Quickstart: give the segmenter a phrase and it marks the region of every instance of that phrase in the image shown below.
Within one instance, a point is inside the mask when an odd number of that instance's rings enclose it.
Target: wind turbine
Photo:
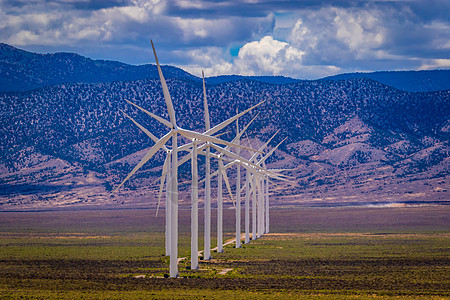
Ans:
[[[268,194],[268,190],[265,186],[265,176],[260,174],[255,174],[255,178],[257,187],[259,191],[258,196],[258,203],[259,203],[257,212],[258,216],[258,222],[257,237],[259,238],[262,234],[266,233],[265,225],[269,208],[265,202],[266,200],[266,190]],[[275,151],[287,138],[285,138],[278,144],[273,148],[262,158],[255,165],[261,165],[265,166],[265,162]],[[273,177],[284,180],[279,174]],[[267,142],[263,147],[267,146]]]
[[[249,234],[250,226],[249,214],[249,210],[250,192],[252,195],[252,240],[258,239],[257,232],[257,197],[256,193],[257,189],[256,182],[256,177],[251,175],[247,170],[246,181],[246,196],[245,219],[245,244],[250,242]],[[279,129],[271,138],[258,149],[259,152],[263,151],[274,137],[279,133]],[[252,155],[249,160],[252,162],[256,160],[259,154],[258,152]],[[250,181],[252,186],[252,190],[249,189]],[[250,142],[247,136],[248,143]]]
[[[167,181],[169,185],[167,190],[170,190],[170,174],[171,162],[170,164],[172,150],[163,145],[162,147],[166,153],[166,158],[163,165],[162,175],[161,178],[160,195],[162,191],[162,186],[167,175]],[[170,203],[169,193],[166,193],[166,208],[165,229],[166,227],[165,234],[165,254],[166,256],[170,255],[170,211],[169,206],[170,208],[169,201]],[[123,110],[119,110],[128,118],[138,127],[149,137],[155,142],[158,142],[158,138],[127,114]],[[158,205],[156,214],[158,214],[159,207],[160,201],[161,196],[158,196]],[[134,104],[127,100],[126,101],[128,102],[134,105]]]
[[[265,175],[260,174],[256,172],[251,172],[247,169],[245,188],[246,193],[245,200],[245,243],[250,243],[250,194],[252,197],[252,239],[256,239],[261,236],[261,234],[265,232],[264,216],[267,205],[265,203],[267,187],[263,188],[264,184],[260,180],[261,177],[268,176],[283,180],[285,180],[279,176],[270,172]],[[259,166],[278,148],[285,139],[275,147],[258,162],[256,161],[260,153],[264,150],[279,131],[277,131],[268,141],[261,146],[258,150],[249,160]],[[248,137],[247,138],[247,139],[250,144]]]
[[[191,188],[191,269],[198,269],[198,169],[197,162],[198,148],[197,141],[195,138],[193,141],[191,164],[192,181]]]
[[[212,153],[211,155],[219,159],[219,170],[211,174],[211,176],[218,175],[219,181],[218,186],[218,252],[222,251],[221,245],[222,229],[221,207],[222,199],[222,188],[221,190],[222,183],[221,179],[222,173],[226,179],[225,169],[237,164],[247,169],[247,174],[251,173],[254,175],[248,175],[248,178],[246,182],[246,190],[248,191],[249,182],[252,181],[253,209],[253,239],[255,239],[265,232],[264,225],[264,218],[260,217],[264,214],[264,209],[265,189],[261,187],[261,183],[260,181],[263,176],[269,176],[283,180],[279,175],[272,173],[259,166],[262,163],[272,154],[279,145],[278,145],[273,149],[260,161],[256,164],[234,154],[230,156],[236,160],[229,163],[224,167],[223,166],[221,158],[223,154],[227,154],[227,147],[223,148],[213,145],[211,146],[222,152],[218,155]],[[247,129],[251,122],[233,139],[232,143],[239,139],[243,132]],[[267,146],[269,140],[260,150]],[[256,222],[257,213],[259,215],[257,224]],[[229,190],[231,195],[231,193],[228,182],[226,181]],[[247,192],[246,195],[248,199],[250,192]],[[248,229],[247,232],[247,242],[249,241],[248,236]],[[243,192],[240,188],[238,192]],[[258,202],[256,199],[256,194],[258,197]],[[240,243],[240,234],[238,240]]]

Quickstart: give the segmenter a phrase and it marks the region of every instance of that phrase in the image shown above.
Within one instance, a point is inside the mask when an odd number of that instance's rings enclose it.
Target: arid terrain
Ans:
[[[450,297],[450,216],[449,206],[427,206],[423,207],[348,208],[318,208],[272,209],[271,232],[237,250],[232,244],[225,247],[225,253],[213,253],[213,259],[207,262],[200,260],[200,270],[189,270],[189,260],[180,262],[179,271],[180,277],[176,279],[163,278],[168,275],[168,258],[164,256],[164,214],[157,217],[152,209],[19,212],[0,212],[0,298],[56,298],[60,299],[83,298],[164,298],[171,299],[202,298],[221,299],[225,297],[246,299],[259,298],[325,298],[334,299],[363,298],[442,299]],[[189,256],[190,230],[189,210],[180,210],[180,257]],[[225,240],[232,238],[234,215],[232,209],[225,212]],[[203,243],[199,240],[200,250]]]

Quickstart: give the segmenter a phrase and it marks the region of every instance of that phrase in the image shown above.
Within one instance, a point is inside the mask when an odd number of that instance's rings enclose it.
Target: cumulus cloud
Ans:
[[[0,21],[1,35],[2,40],[15,45],[23,46],[36,44],[59,45],[69,45],[90,43],[94,42],[99,43],[103,41],[111,40],[123,27],[129,28],[130,24],[142,24],[149,20],[153,8],[157,7],[157,3],[151,7],[148,5],[136,6],[116,6],[91,10],[65,9],[67,3],[73,4],[74,1],[60,1],[51,5],[43,12],[41,5],[43,3],[29,4],[21,8],[24,12],[20,14],[9,14],[5,13]],[[123,37],[124,33],[117,36]],[[133,35],[133,31],[128,34]]]
[[[336,65],[346,64],[350,61],[373,58],[375,56],[381,54],[378,51],[383,44],[386,38],[386,28],[384,27],[380,12],[363,10],[359,9],[353,10],[347,10],[339,8],[327,7],[301,16],[294,25],[288,39],[290,43],[307,53],[305,60],[307,64],[327,64],[332,63]]]
[[[206,51],[193,50],[186,54],[192,58],[193,63],[181,67],[194,74],[200,74],[203,69],[208,76],[226,74],[255,75],[278,75],[289,76],[299,78],[316,78],[338,73],[339,69],[333,66],[323,65],[305,66],[302,62],[302,58],[305,53],[286,42],[279,41],[270,36],[265,36],[259,40],[250,42],[241,47],[238,54],[234,59],[229,56],[224,54],[220,48],[211,48]]]
[[[240,50],[236,62],[236,68],[240,70],[240,73],[244,74],[248,73],[251,75],[256,75],[254,71],[267,75],[278,75],[283,73],[289,68],[295,68],[296,65],[301,65],[302,57],[305,53],[289,45],[288,43],[275,40],[270,36],[265,36],[260,41],[256,41],[245,44]]]

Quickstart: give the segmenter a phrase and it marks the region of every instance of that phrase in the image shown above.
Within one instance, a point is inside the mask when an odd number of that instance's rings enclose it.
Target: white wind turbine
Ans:
[[[265,176],[264,180],[265,180],[265,203],[265,233],[269,233],[270,232],[269,228],[270,216],[269,218],[270,213],[269,196],[269,180],[268,176]],[[266,170],[266,165],[264,161],[263,164],[263,166]]]
[[[254,193],[258,192],[257,208],[253,215],[255,216],[253,219],[253,229],[257,229],[257,232],[253,231],[254,235],[256,232],[256,238],[261,237],[266,231],[265,226],[266,228],[265,221],[266,223],[269,208],[265,202],[268,192],[265,182],[266,175],[260,173],[256,173],[252,176],[254,177],[255,187]],[[265,166],[265,162],[274,152],[287,138],[285,138],[278,144],[273,148],[262,158],[255,164],[261,167],[261,165]],[[286,180],[284,175],[280,174],[275,174],[271,176],[280,180]],[[263,147],[267,146],[267,142]],[[254,196],[254,200],[256,200],[256,196]],[[256,221],[256,214],[257,216],[257,224]]]
[[[198,141],[194,139],[193,143],[184,145],[178,148],[178,152],[186,150],[192,146],[192,152],[190,153],[192,157],[192,189],[191,198],[192,202],[191,219],[191,226],[193,229],[191,233],[192,237],[191,238],[192,243],[191,248],[192,255],[191,260],[191,269],[198,269],[198,191],[198,182],[197,159],[197,147]],[[159,189],[158,204],[156,216],[158,213],[164,183],[167,177],[167,184],[166,191],[171,191],[171,154],[172,150],[163,145],[163,149],[166,153],[166,158],[163,165],[160,187]],[[170,224],[171,226],[170,217],[171,219],[169,202],[170,200],[169,192],[166,192],[166,196],[165,241],[165,252],[166,256],[170,256]],[[121,110],[122,113],[128,118],[148,136],[156,143],[158,138],[127,114]],[[146,112],[146,110],[127,100],[127,102],[140,109]],[[182,164],[188,160],[182,160],[178,162],[178,167]]]
[[[261,104],[256,105],[237,115],[208,130],[203,134],[181,128],[177,126],[175,112],[168,88],[161,70],[153,43],[151,42],[156,61],[159,75],[163,90],[165,100],[169,115],[170,121],[157,116],[134,104],[132,104],[138,108],[168,127],[171,130],[165,135],[157,140],[155,144],[128,175],[113,192],[115,192],[160,149],[164,147],[167,142],[172,138],[172,147],[170,159],[170,179],[168,183],[169,214],[170,214],[168,230],[169,232],[168,236],[170,241],[169,245],[170,253],[170,277],[176,277],[178,272],[177,267],[178,233],[178,150],[179,150],[177,138],[179,134],[189,139],[194,141],[194,146],[196,140],[203,142],[234,146],[247,149],[249,148],[233,144],[211,136],[211,135],[220,130],[250,110]]]
[[[197,160],[194,156],[194,153],[203,155],[207,157],[213,157],[220,159],[224,152],[235,158],[239,157],[228,151],[229,146],[234,144],[234,141],[224,149],[213,143],[206,143],[199,147],[196,144],[200,141],[195,140],[194,143],[183,145],[184,149],[193,144],[197,146],[192,150],[192,152],[184,157],[178,162],[178,166],[186,162],[191,156],[192,164],[192,176],[193,176],[191,196],[192,200],[191,223],[192,232],[191,233],[191,268],[195,270],[198,266],[198,257],[196,254],[198,250],[198,177]],[[262,102],[225,121],[211,129],[209,132],[216,132],[231,122],[262,103]],[[222,174],[224,177],[226,185],[231,196],[231,189],[224,168]],[[212,147],[221,154],[218,155],[210,152],[208,153],[204,150],[210,147]],[[161,197],[163,180],[161,182],[159,199]],[[256,151],[252,149],[242,146],[237,146],[247,150]],[[239,136],[240,137],[245,130],[250,125],[251,121]],[[222,244],[219,243],[219,249]],[[213,175],[217,175],[216,171]],[[210,254],[210,247],[208,247],[209,251]],[[206,181],[204,179],[200,182]],[[210,233],[210,230],[206,231]]]
[[[259,178],[272,177],[281,180],[286,180],[284,175],[272,173],[276,170],[268,170],[264,173],[258,172],[252,172],[247,168],[245,185],[241,190],[245,189],[245,242],[246,244],[250,242],[250,194],[252,197],[252,239],[258,238],[265,230],[265,220],[259,221],[257,223],[257,215],[259,215],[259,220],[262,219],[266,209],[268,210],[267,204],[263,204],[268,197],[268,189],[267,184],[262,185]],[[264,162],[278,147],[281,143],[275,147],[258,162],[256,162],[258,156],[267,146],[279,131],[277,131],[266,143],[261,146],[258,150],[249,160],[259,166],[263,165],[266,170]],[[267,220],[268,212],[265,218]],[[256,193],[258,191],[258,196]]]
[[[231,199],[233,199],[231,189],[227,175],[225,169],[235,164],[240,164],[247,168],[258,169],[263,169],[256,165],[251,163],[247,160],[235,154],[227,149],[229,147],[223,148],[215,144],[211,144],[211,147],[215,149],[219,154],[213,153],[209,153],[210,156],[218,159],[218,171],[212,173],[210,177],[218,175],[218,213],[217,234],[218,252],[223,252],[223,210],[222,187],[223,182],[222,178],[224,179]],[[223,164],[223,159],[225,155],[235,160],[225,166]]]
[[[205,185],[205,191],[204,214],[204,260],[211,260],[211,177],[210,173],[211,163],[210,147],[206,147],[205,168],[205,178],[206,176]],[[204,107],[204,115],[205,127],[206,131],[210,130],[210,122],[209,111],[207,101],[205,82],[204,78],[204,74],[202,71],[203,85]]]
[[[245,243],[249,243],[250,241],[250,193],[252,196],[252,238],[254,241],[257,237],[257,213],[256,215],[257,207],[257,201],[256,192],[257,188],[256,185],[256,181],[254,181],[253,177],[247,169],[246,178],[246,183],[245,187],[246,191],[245,202]],[[257,153],[255,153],[250,157],[249,161],[254,162],[257,158],[259,153],[264,150],[273,138],[277,135],[279,131],[277,131],[268,141],[259,148]],[[250,191],[250,184],[251,183],[252,188]]]
[[[231,162],[224,166],[223,162],[223,158],[227,153],[229,146],[227,146],[223,149],[218,148],[218,146],[213,146],[220,154],[213,156],[218,159],[218,170],[211,175],[211,177],[218,175],[218,203],[217,232],[217,236],[218,252],[223,252],[223,209],[222,186],[223,185],[222,178],[224,178],[228,190],[230,195],[231,200],[233,200],[233,196],[231,190],[228,178],[225,170],[235,164],[238,166],[238,178],[240,178],[239,170],[242,163],[245,163],[243,158],[239,158],[239,152],[233,157],[235,160]],[[236,212],[236,245],[240,246],[240,195],[239,197],[240,186],[237,182],[241,181],[237,179],[236,193],[236,202],[235,206]],[[247,125],[232,141],[232,143],[238,143],[240,138],[244,132],[253,121],[257,117],[255,116]]]
[[[170,228],[169,195],[170,194],[166,193],[166,202],[165,209],[166,213],[165,220],[165,254],[166,256],[170,255]],[[166,158],[164,162],[161,179],[161,184],[162,186],[167,175],[167,182],[170,183],[169,170],[171,167],[170,163],[172,150],[163,145],[162,147],[166,154]],[[149,131],[127,114],[121,110],[120,111],[128,118],[138,127],[149,137],[156,143],[159,139],[155,136]],[[158,201],[157,215],[158,213],[160,201],[160,198],[159,196]],[[136,105],[127,100],[126,101],[128,102],[136,106]],[[167,189],[170,190],[170,185]],[[161,187],[160,190],[161,192]]]

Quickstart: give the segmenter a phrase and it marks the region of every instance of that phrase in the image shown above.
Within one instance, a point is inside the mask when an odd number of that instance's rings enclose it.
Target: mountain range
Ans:
[[[290,183],[273,182],[271,195],[273,206],[407,205],[449,204],[448,182],[449,178],[450,86],[449,70],[432,71],[384,72],[345,74],[318,80],[299,80],[281,76],[271,77],[220,76],[207,78],[207,90],[212,126],[265,99],[263,104],[240,121],[241,127],[259,112],[242,143],[258,147],[276,131],[281,130],[271,143],[269,149],[282,139],[287,138],[269,161],[269,167],[287,169],[284,173],[292,178]],[[168,118],[159,78],[154,65],[132,66],[117,62],[93,60],[71,53],[37,54],[24,51],[0,43],[0,210],[53,209],[69,207],[87,208],[154,207],[157,201],[158,180],[164,155],[160,152],[113,197],[109,194],[154,143],[118,111],[125,111],[157,136],[165,135],[166,128],[143,115],[123,100],[129,100],[164,118]],[[179,122],[182,127],[198,131],[204,131],[201,79],[175,67],[164,66],[163,71],[171,93]],[[189,163],[180,169],[181,188],[180,207],[189,207]],[[231,140],[236,127],[231,125],[222,138]],[[228,174],[233,179],[234,169]],[[203,169],[200,160],[200,176]]]
[[[0,42],[0,69],[1,73],[0,92],[19,91],[26,91],[66,83],[95,83],[121,81],[130,81],[146,79],[158,79],[159,76],[155,65],[151,64],[136,66],[114,61],[100,60],[94,60],[72,53],[62,53],[40,54],[25,51]],[[429,71],[400,71],[361,73],[347,73],[323,78],[322,80],[336,80],[366,78],[374,80],[384,84],[401,90],[413,92],[423,92],[445,90],[450,89],[450,70],[433,70]],[[217,84],[245,79],[274,84],[283,84],[299,82],[303,80],[282,76],[257,76],[223,75],[206,78],[209,84]],[[170,66],[162,66],[165,78],[183,78],[195,81],[202,81],[199,77],[192,75],[181,69]]]

